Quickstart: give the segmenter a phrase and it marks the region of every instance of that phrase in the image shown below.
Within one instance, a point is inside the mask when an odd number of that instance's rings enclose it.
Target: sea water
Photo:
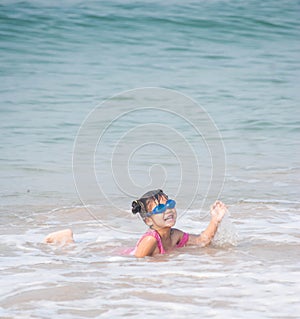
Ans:
[[[299,1],[147,1],[87,1],[2,1],[0,5],[0,76],[1,80],[0,125],[0,223],[1,283],[0,314],[1,318],[158,318],[199,318],[298,318],[300,309],[299,187],[300,171],[299,145],[300,117],[299,105],[300,45]],[[176,227],[191,233],[200,233],[209,222],[209,206],[217,197],[228,205],[230,216],[226,216],[212,245],[206,248],[188,247],[157,257],[138,260],[120,253],[123,249],[133,246],[146,229],[142,221],[130,213],[130,203],[148,187],[161,187],[178,202],[178,219]],[[94,160],[100,196],[87,186],[84,201],[73,168],[75,144],[78,133],[97,105],[114,97],[117,102],[114,106],[102,105],[102,116],[95,119],[98,140]],[[111,125],[105,122],[112,114],[123,114],[122,103],[130,100],[124,91],[145,88],[165,88],[184,95],[200,106],[185,109],[185,122],[170,109],[150,114],[145,110],[132,116],[115,117]],[[205,186],[210,185],[212,152],[209,146],[212,139],[197,135],[190,122],[195,119],[195,109],[208,117],[198,128],[205,135],[207,121],[212,124],[223,146],[217,153],[224,167],[214,178],[220,181],[207,198]],[[44,245],[43,240],[47,233],[68,227],[73,228],[76,244],[67,246]],[[116,167],[121,172],[131,172],[127,190],[111,172]],[[192,188],[180,188],[186,175]],[[149,107],[160,104],[155,93]],[[139,124],[149,130],[133,131]],[[183,151],[173,151],[182,141]],[[170,107],[161,102],[161,109]]]

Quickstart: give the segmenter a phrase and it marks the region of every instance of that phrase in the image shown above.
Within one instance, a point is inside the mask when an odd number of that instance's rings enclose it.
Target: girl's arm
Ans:
[[[196,245],[204,247],[210,244],[218,228],[218,223],[214,220],[212,218],[207,228],[199,235],[195,235],[191,234],[189,235],[189,239],[187,243],[187,245]]]
[[[209,245],[217,232],[218,226],[225,214],[227,210],[225,204],[219,201],[216,201],[211,207],[211,219],[209,224],[207,228],[199,235],[190,235],[188,240],[187,245],[198,245],[203,247]]]
[[[136,248],[135,253],[135,257],[140,258],[142,258],[148,256],[152,256],[157,246],[157,240],[152,236],[146,236],[138,245]]]

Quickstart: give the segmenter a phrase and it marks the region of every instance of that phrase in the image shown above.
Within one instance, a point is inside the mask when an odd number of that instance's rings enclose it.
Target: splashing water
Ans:
[[[213,245],[219,247],[233,246],[237,246],[238,238],[238,234],[234,224],[232,222],[230,218],[230,213],[227,209],[227,211],[222,220],[222,221],[219,226],[216,234],[213,240]]]

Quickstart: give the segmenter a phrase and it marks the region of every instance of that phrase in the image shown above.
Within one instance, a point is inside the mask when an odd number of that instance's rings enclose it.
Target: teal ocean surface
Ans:
[[[4,318],[124,318],[156,317],[192,318],[201,316],[209,318],[298,318],[300,290],[299,184],[300,176],[300,1],[220,1],[89,1],[3,1],[0,5],[0,225],[1,281],[0,316]],[[184,249],[159,258],[141,261],[114,253],[121,246],[132,246],[145,230],[145,225],[129,212],[132,199],[141,194],[149,186],[161,187],[187,209],[190,192],[194,197],[193,205],[178,219],[178,227],[197,234],[206,226],[209,203],[218,197],[229,205],[233,224],[239,237],[237,244],[230,240],[233,230],[229,225],[220,245],[216,244],[206,249]],[[174,113],[161,111],[123,114],[128,91],[140,88],[153,89],[153,105],[148,95],[148,107],[159,105],[156,87],[186,96],[200,106],[185,107],[186,120],[192,120],[202,110],[213,124],[225,154],[217,153],[225,169],[215,176],[219,186],[204,205],[205,185],[212,185],[209,169],[219,172],[210,160],[215,154],[201,147],[215,144],[195,135],[190,121],[184,121]],[[94,119],[99,139],[95,153],[95,173],[110,207],[86,184],[88,199],[83,201],[73,171],[75,141],[89,115],[104,100],[99,117]],[[77,244],[71,247],[50,247],[42,244],[43,237],[49,232],[67,227],[73,228]],[[137,190],[125,189],[110,168],[113,158],[122,172],[128,171]],[[187,166],[187,174],[193,175],[193,168],[199,167],[200,175],[188,179],[192,188],[179,189]],[[188,149],[177,149],[179,138],[191,148],[198,161],[195,166]],[[194,189],[195,179],[200,183],[199,193]],[[133,129],[139,125],[146,129],[141,133]],[[114,96],[114,105],[107,102]],[[205,124],[198,129],[205,132]]]

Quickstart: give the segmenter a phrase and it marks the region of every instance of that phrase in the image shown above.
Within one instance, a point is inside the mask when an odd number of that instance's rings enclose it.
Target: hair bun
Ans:
[[[141,205],[137,202],[139,201],[133,201],[132,204],[132,213],[135,214],[139,213],[141,210]]]

